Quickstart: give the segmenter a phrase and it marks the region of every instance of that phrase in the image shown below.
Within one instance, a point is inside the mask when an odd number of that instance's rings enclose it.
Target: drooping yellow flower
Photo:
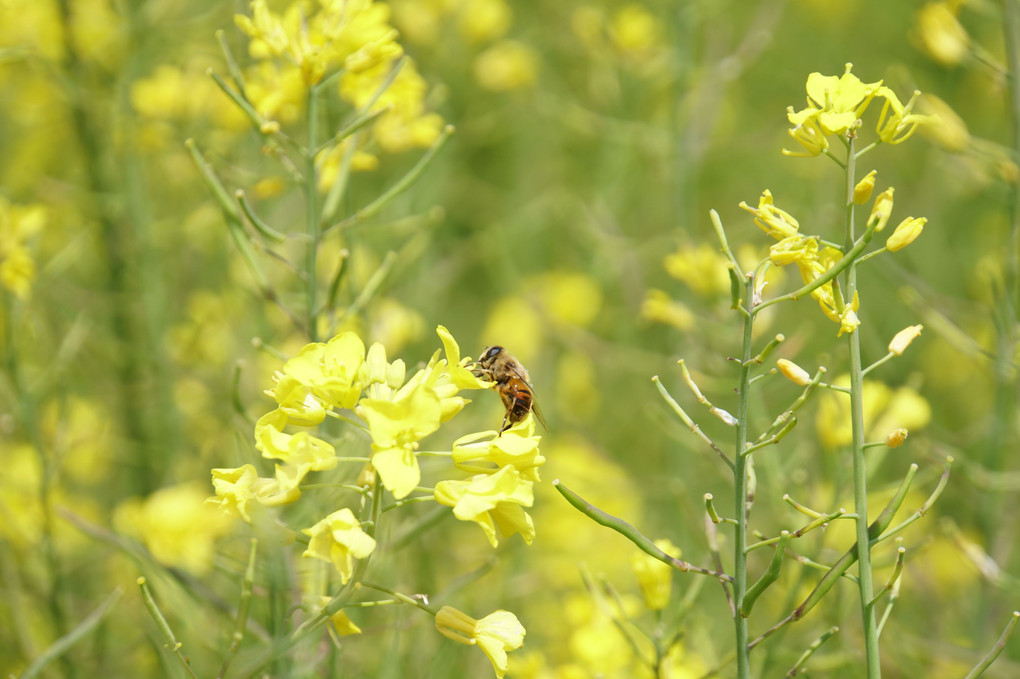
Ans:
[[[917,37],[922,47],[933,59],[945,66],[952,66],[960,62],[969,52],[969,36],[956,17],[955,7],[959,4],[940,1],[925,4],[917,13]]]
[[[527,480],[512,466],[507,466],[492,474],[479,475],[467,480],[446,480],[435,484],[434,497],[438,503],[452,507],[455,516],[462,521],[473,521],[480,526],[493,547],[498,546],[497,527],[504,538],[519,533],[527,544],[531,544],[535,535],[534,526],[531,518],[522,507],[530,507],[533,502],[533,483]]]
[[[884,143],[896,144],[904,142],[915,132],[919,125],[926,122],[926,116],[913,113],[913,108],[921,92],[915,90],[907,104],[903,105],[895,93],[890,89],[884,86],[879,89],[878,95],[886,99],[880,114],[877,129],[880,138]]]
[[[344,508],[331,514],[311,527],[301,531],[310,536],[308,548],[301,556],[322,560],[333,564],[340,576],[343,585],[349,581],[353,573],[355,559],[365,559],[375,550],[376,541],[361,529],[359,521],[349,508]]]
[[[819,255],[819,248],[817,238],[805,237],[798,234],[786,238],[770,246],[769,256],[772,263],[781,266],[797,262],[812,262],[817,260]]]
[[[459,468],[469,472],[480,473],[491,473],[506,466],[512,466],[521,474],[521,478],[532,481],[539,481],[538,467],[545,463],[545,459],[540,453],[539,448],[540,436],[534,436],[534,418],[528,418],[526,428],[513,427],[498,436],[488,432],[468,434],[455,441],[452,448],[452,459]]]
[[[499,610],[479,620],[474,619],[459,610],[449,606],[443,606],[436,615],[435,624],[438,631],[448,638],[459,643],[479,646],[490,660],[497,678],[502,679],[508,670],[508,660],[507,653],[522,646],[526,631],[514,614],[504,610]]]
[[[791,151],[784,148],[782,154],[795,157],[808,157],[817,156],[828,149],[828,141],[826,135],[819,122],[820,111],[810,107],[797,112],[791,107],[787,107],[787,113],[788,121],[795,126],[787,131],[789,135],[804,147],[804,152]]]
[[[889,187],[878,196],[875,200],[870,214],[868,220],[868,226],[875,224],[875,233],[882,231],[890,218],[894,202],[893,197],[895,188]]]
[[[767,235],[778,240],[799,234],[799,223],[793,216],[783,210],[775,207],[773,197],[770,191],[766,189],[759,198],[758,208],[752,208],[743,201],[738,206],[755,216],[754,221]]]
[[[667,564],[643,552],[638,551],[631,557],[630,564],[637,580],[647,607],[651,610],[664,610],[669,603],[674,569]],[[681,556],[680,550],[668,539],[655,540],[655,545],[664,552],[677,558]]]

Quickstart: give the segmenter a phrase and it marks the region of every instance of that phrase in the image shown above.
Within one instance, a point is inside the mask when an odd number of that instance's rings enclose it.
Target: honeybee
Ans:
[[[507,410],[499,433],[500,435],[511,426],[524,419],[532,411],[545,429],[549,429],[536,404],[528,373],[522,364],[501,346],[493,346],[484,349],[476,364],[474,371],[475,375],[495,382],[495,388]]]

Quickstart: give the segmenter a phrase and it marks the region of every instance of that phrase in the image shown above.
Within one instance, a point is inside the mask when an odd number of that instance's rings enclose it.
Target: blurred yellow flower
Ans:
[[[438,503],[452,507],[454,516],[463,521],[472,521],[479,524],[493,548],[498,546],[497,528],[505,538],[518,532],[527,544],[531,544],[535,535],[534,525],[530,516],[522,509],[533,504],[533,483],[527,480],[512,466],[507,466],[494,473],[479,475],[467,480],[445,480],[435,484],[434,497]]]
[[[703,242],[696,247],[682,246],[676,251],[666,256],[663,262],[664,268],[669,275],[684,283],[695,292],[705,297],[728,294],[730,287],[728,272],[728,261],[717,248]]]
[[[470,43],[479,43],[492,41],[505,35],[509,30],[513,21],[512,12],[505,0],[463,0],[460,4],[457,25],[460,34]]]
[[[945,66],[952,66],[958,63],[967,55],[969,48],[969,36],[956,17],[957,2],[939,2],[926,3],[917,13],[917,30],[916,35],[921,46],[934,60]]]
[[[200,575],[208,573],[212,566],[216,539],[230,531],[231,518],[206,503],[207,492],[202,483],[192,482],[162,489],[144,498],[131,498],[121,503],[114,512],[113,523],[118,531],[141,541],[158,561],[164,564],[179,567]]]
[[[482,87],[489,90],[500,92],[522,89],[533,85],[537,77],[539,62],[536,52],[529,46],[515,40],[502,40],[476,57],[473,69],[475,78]]]
[[[651,321],[664,323],[672,326],[680,330],[688,330],[693,327],[697,321],[696,315],[683,303],[673,300],[666,292],[655,289],[647,290],[645,299],[642,303],[641,312],[642,317]]]
[[[393,63],[384,61],[359,71],[345,71],[340,79],[339,90],[341,97],[355,105],[363,113],[386,110],[372,126],[372,136],[387,152],[397,152],[413,148],[428,147],[437,140],[443,128],[444,120],[437,114],[427,112],[425,102],[428,86],[419,73],[413,60],[405,57],[396,76],[386,89],[380,94],[379,90],[390,75]],[[366,108],[374,98],[371,108]]]
[[[643,5],[635,4],[627,4],[617,10],[613,15],[609,24],[609,35],[614,46],[624,55],[634,55],[644,53],[660,45],[662,40],[661,21],[646,10]]]
[[[522,646],[526,631],[514,614],[504,610],[499,610],[479,620],[474,619],[455,608],[448,606],[443,606],[436,615],[435,621],[436,629],[446,637],[459,643],[479,646],[489,659],[498,679],[502,679],[508,670],[508,660],[507,653]]]
[[[333,564],[340,576],[343,585],[349,581],[353,573],[355,559],[365,559],[375,550],[376,541],[361,529],[360,523],[349,508],[342,508],[323,519],[311,527],[301,531],[310,537],[308,547],[302,556],[321,560]]]
[[[531,284],[535,287],[538,299],[551,318],[569,324],[586,327],[594,321],[602,307],[603,297],[601,289],[595,279],[588,274],[577,272],[554,271],[531,280]]]
[[[970,144],[970,136],[965,122],[945,101],[931,94],[922,94],[918,102],[918,106],[926,115],[925,119],[919,127],[919,131],[922,135],[942,149],[950,152],[959,153],[967,149]]]
[[[631,566],[636,577],[647,607],[651,610],[659,611],[665,609],[669,605],[674,568],[653,557],[639,550],[631,558]],[[667,554],[678,558],[682,555],[680,551],[669,539],[661,539],[654,542],[657,547]]]
[[[13,205],[0,195],[0,286],[23,300],[27,297],[36,273],[35,261],[31,254],[29,242],[44,228],[48,217],[46,209],[40,205]]]
[[[519,296],[509,296],[499,299],[488,312],[486,323],[481,334],[481,338],[486,338],[489,345],[497,344],[508,348],[512,354],[526,364],[537,355],[543,341],[545,324],[536,309],[526,298]]]
[[[884,439],[889,431],[902,427],[910,431],[917,431],[927,426],[931,418],[931,408],[927,401],[911,387],[891,388],[879,382],[865,380],[863,387],[865,428],[869,439],[879,438]],[[816,427],[821,441],[828,449],[850,445],[852,438],[849,399],[845,394],[826,391],[821,397],[816,418]],[[849,384],[849,379],[845,375],[834,380],[834,385],[845,386]]]

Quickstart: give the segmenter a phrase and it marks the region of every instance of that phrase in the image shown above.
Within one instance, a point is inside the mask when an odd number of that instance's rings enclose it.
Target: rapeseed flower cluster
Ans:
[[[398,501],[417,491],[430,493],[436,502],[451,507],[456,518],[477,523],[495,548],[499,537],[519,533],[529,545],[535,536],[534,524],[524,508],[532,505],[534,483],[539,480],[538,468],[545,462],[530,416],[501,434],[489,430],[457,438],[449,452],[430,450],[430,455],[446,455],[470,478],[440,480],[433,489],[420,486],[422,474],[419,464],[420,442],[461,411],[468,402],[459,392],[469,389],[487,389],[494,385],[474,375],[472,359],[460,355],[459,346],[447,329],[439,325],[437,332],[443,345],[423,367],[408,377],[404,361],[388,359],[385,348],[377,343],[367,348],[355,332],[345,332],[325,342],[309,343],[278,370],[268,391],[276,406],[257,420],[254,428],[255,448],[276,465],[273,477],[260,477],[254,464],[211,470],[215,496],[208,501],[246,522],[260,525],[265,508],[297,502],[308,474],[335,469],[343,460],[363,465],[357,486],[368,496],[387,491]],[[331,564],[344,586],[356,578],[358,561],[366,560],[378,547],[374,534],[380,517],[378,502],[337,508],[301,532],[308,537],[304,556]],[[436,615],[436,626],[444,635],[483,648],[501,678],[507,669],[506,652],[522,645],[525,630],[513,614],[502,610],[476,621],[447,606]],[[349,424],[370,438],[369,457],[361,458],[358,451],[338,456],[334,437],[326,437],[321,426],[331,419]],[[357,633],[357,626],[341,615],[343,633]]]
[[[909,138],[920,125],[935,125],[935,117],[912,113],[919,95],[917,91],[905,105],[891,89],[878,82],[866,84],[851,72],[852,64],[847,64],[843,76],[825,76],[817,72],[809,74],[807,81],[807,107],[798,111],[788,108],[788,118],[794,126],[788,133],[804,147],[804,152],[783,151],[785,155],[798,156],[826,155],[848,168],[829,151],[829,138],[835,136],[844,141],[856,139],[863,115],[873,100],[884,100],[876,128],[877,143],[899,144]],[[755,222],[765,233],[777,241],[770,248],[769,259],[777,266],[796,264],[804,283],[809,284],[827,275],[848,253],[814,235],[803,235],[797,218],[776,206],[771,191],[764,190],[755,208],[742,201],[740,207],[752,214]],[[839,334],[851,332],[861,324],[857,314],[860,304],[858,293],[854,290],[851,299],[846,299],[836,280],[829,280],[810,292],[829,319],[839,324]],[[884,230],[892,213],[894,188],[890,187],[881,192],[874,200],[866,225],[868,238]],[[894,252],[906,247],[921,234],[927,220],[910,216],[900,222],[886,242],[885,249]],[[855,184],[851,200],[855,204],[866,204],[871,198],[876,184],[876,171],[871,171]],[[850,145],[854,161],[871,147],[857,151]]]

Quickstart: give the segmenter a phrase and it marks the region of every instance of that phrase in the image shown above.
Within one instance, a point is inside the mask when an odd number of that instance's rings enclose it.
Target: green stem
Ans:
[[[747,620],[741,613],[745,609],[747,590],[747,541],[749,512],[748,495],[750,457],[744,454],[748,442],[749,392],[751,369],[753,364],[752,331],[754,318],[753,307],[753,278],[749,277],[745,279],[743,302],[745,310],[738,396],[738,406],[735,445],[733,457],[734,463],[734,515],[737,519],[734,541],[734,582],[733,595],[737,613],[734,617],[736,647],[737,679],[750,679],[749,655],[749,641]]]
[[[311,86],[308,93],[307,104],[307,119],[308,141],[305,154],[304,184],[306,208],[306,229],[309,239],[306,255],[305,272],[307,276],[306,305],[308,336],[312,342],[318,341],[318,304],[317,300],[318,280],[316,273],[317,256],[319,243],[319,225],[317,176],[315,164],[315,152],[318,134],[317,129],[318,106],[317,89]]]
[[[881,675],[879,640],[873,604],[873,589],[867,503],[867,471],[865,453],[865,437],[863,406],[863,372],[861,354],[860,331],[856,328],[848,334],[847,343],[849,358],[854,494],[856,518],[857,558],[859,565],[859,577],[858,582],[863,624],[868,679],[879,679]],[[849,139],[846,170],[846,236],[847,250],[851,249],[855,241],[853,195],[855,184],[855,165],[854,136]],[[846,269],[846,303],[851,304],[857,287],[856,264],[852,262]]]

